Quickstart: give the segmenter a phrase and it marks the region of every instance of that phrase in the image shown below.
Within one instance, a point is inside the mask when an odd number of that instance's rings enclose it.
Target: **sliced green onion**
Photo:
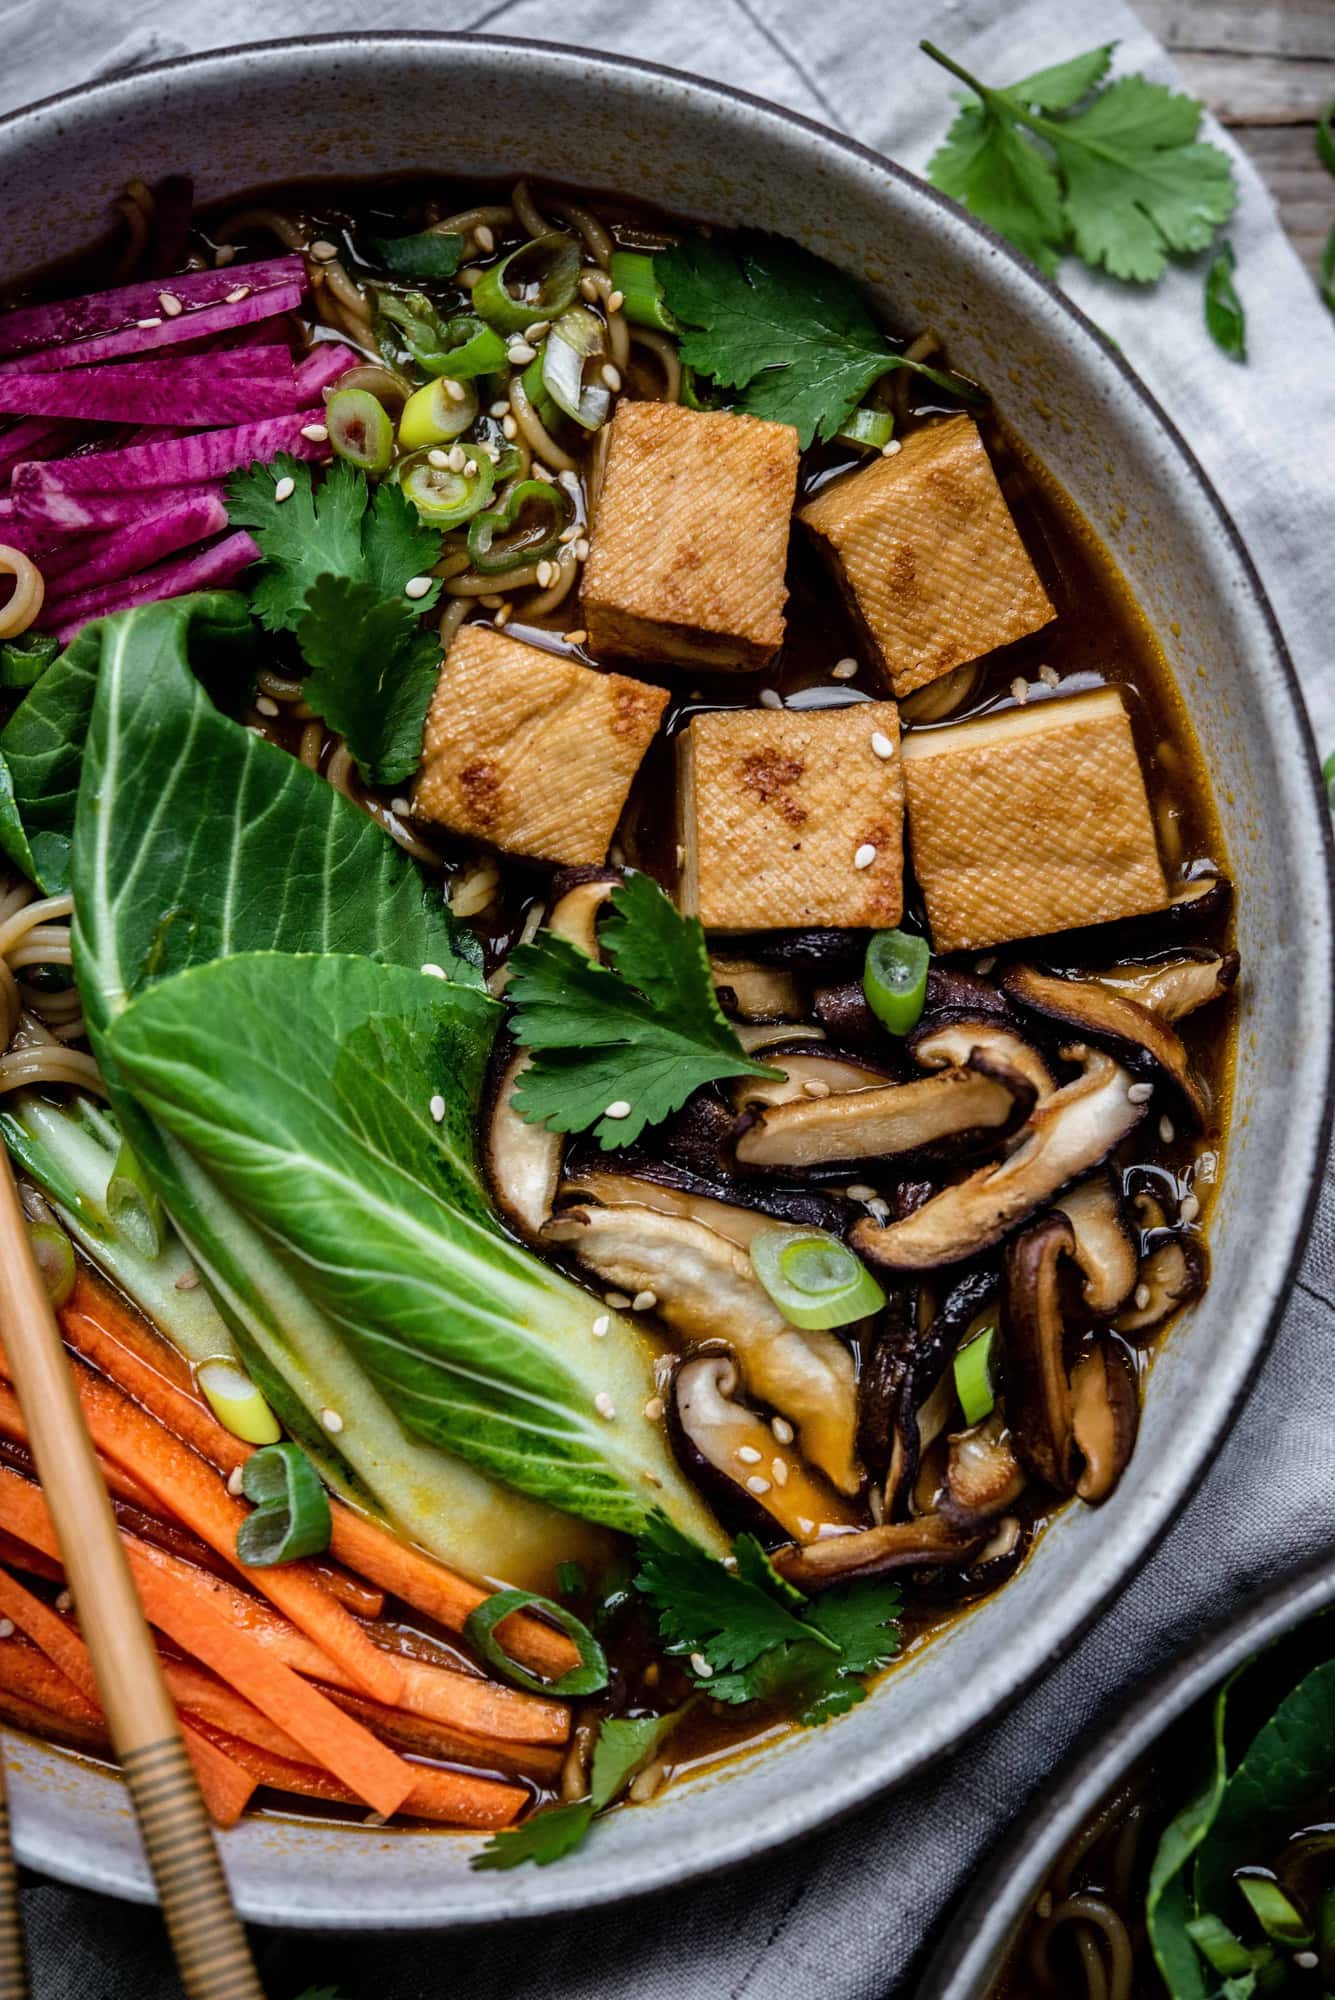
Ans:
[[[666,305],[662,286],[657,276],[654,256],[648,253],[620,250],[612,254],[609,275],[612,290],[622,293],[621,310],[629,322],[672,334],[679,333],[680,327]]]
[[[398,438],[401,448],[412,451],[452,441],[470,428],[478,416],[478,398],[475,388],[446,377],[435,379],[409,396],[399,419]]]
[[[464,469],[456,473],[447,466],[434,466],[425,451],[400,461],[397,474],[401,486],[424,520],[434,527],[449,529],[468,521],[490,502],[495,485],[496,467],[480,446],[475,456],[469,456]]]
[[[506,365],[506,347],[497,333],[479,318],[472,314],[460,316],[450,321],[443,330],[443,340],[433,349],[423,347],[414,357],[428,375],[447,376],[459,381],[473,380],[480,376],[502,373]]]
[[[587,1589],[587,1578],[583,1565],[574,1559],[558,1563],[556,1570],[556,1587],[561,1598],[571,1598],[583,1595]]]
[[[1267,1936],[1280,1945],[1294,1950],[1311,1944],[1314,1935],[1311,1924],[1285,1891],[1274,1875],[1264,1870],[1243,1868],[1235,1872],[1234,1879]]]
[[[70,1239],[58,1225],[51,1223],[29,1223],[27,1227],[30,1243],[52,1305],[58,1308],[67,1302],[73,1291],[77,1275],[74,1249]]]
[[[729,407],[727,392],[689,366],[684,364],[682,374],[681,401],[684,406],[698,412],[705,412]]]
[[[586,1626],[567,1609],[550,1599],[519,1589],[505,1589],[494,1594],[468,1614],[464,1634],[486,1661],[514,1684],[530,1692],[565,1697],[595,1693],[608,1684],[609,1674],[605,1654]],[[516,1663],[505,1651],[496,1629],[514,1610],[534,1608],[572,1639],[579,1656],[579,1664],[555,1681],[541,1680]]]
[[[484,272],[470,295],[474,311],[493,326],[506,333],[520,333],[536,321],[555,318],[570,306],[577,291],[581,259],[578,243],[568,234],[554,232],[529,240]],[[535,287],[537,295],[531,299],[519,295]]]
[[[863,988],[869,1006],[889,1032],[898,1036],[907,1035],[919,1022],[925,1002],[930,950],[924,938],[898,930],[875,932],[868,944],[864,967]]]
[[[840,1238],[826,1231],[775,1224],[758,1229],[750,1243],[750,1258],[758,1279],[785,1318],[803,1329],[824,1329],[848,1324],[880,1310],[885,1304],[884,1291],[857,1257]]]
[[[328,1497],[314,1466],[298,1445],[287,1442],[271,1444],[253,1454],[244,1464],[241,1475],[242,1492],[255,1508],[237,1529],[236,1550],[239,1562],[249,1567],[265,1567],[294,1562],[327,1550],[333,1528]]]
[[[587,362],[603,352],[605,327],[595,314],[579,306],[563,314],[550,329],[542,350],[542,380],[547,393],[562,411],[586,429],[597,430],[606,419],[612,394],[602,382],[585,384],[584,373]]]
[[[218,1358],[202,1362],[196,1372],[197,1383],[219,1423],[232,1434],[245,1442],[261,1446],[274,1445],[282,1436],[281,1430],[270,1407],[251,1378],[234,1361]]]
[[[891,412],[879,408],[861,407],[856,409],[836,433],[836,440],[872,451],[881,451],[893,438],[894,420]]]
[[[367,249],[390,272],[398,276],[432,279],[446,279],[454,276],[461,262],[466,240],[457,233],[428,230],[417,234],[390,238],[371,236],[365,239]]]
[[[335,454],[369,475],[377,476],[385,472],[393,461],[395,432],[393,421],[379,400],[366,389],[334,390],[326,403],[326,420],[331,448]]]
[[[526,480],[515,483],[498,507],[475,515],[469,526],[467,541],[469,557],[474,569],[483,574],[501,574],[519,565],[549,557],[559,546],[559,535],[573,517],[573,503],[565,488],[543,480]],[[540,508],[543,519],[522,529],[505,543],[497,544],[493,538],[512,529],[526,507]]]
[[[541,423],[550,430],[559,422],[562,413],[547,390],[543,377],[544,353],[540,350],[532,362],[527,365],[521,377],[521,385]]]
[[[996,1326],[988,1326],[959,1348],[954,1358],[953,1370],[956,1391],[966,1426],[973,1426],[982,1422],[991,1414],[995,1406],[995,1392],[992,1373],[993,1353],[997,1335]]]
[[[0,645],[0,689],[26,689],[34,685],[63,649],[54,634],[28,630]]]
[[[160,1256],[165,1240],[165,1216],[160,1199],[148,1181],[136,1156],[123,1139],[107,1185],[106,1206],[110,1220],[122,1237],[145,1258],[151,1261]]]
[[[1225,1977],[1241,1976],[1254,1969],[1256,1957],[1217,1916],[1207,1914],[1188,1921],[1184,1927],[1212,1968]]]

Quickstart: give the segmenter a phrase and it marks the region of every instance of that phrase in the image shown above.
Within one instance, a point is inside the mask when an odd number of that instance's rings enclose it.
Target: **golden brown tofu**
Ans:
[[[475,623],[459,630],[442,667],[427,718],[422,765],[413,798],[414,814],[508,852],[570,865],[602,864],[629,790],[661,717],[668,694],[629,677],[595,671],[577,662],[516,641]]]
[[[940,952],[973,949],[1155,910],[1168,900],[1144,783],[1121,695],[1112,687],[1082,696],[1040,702],[974,721],[912,733],[902,746],[912,861],[926,901],[934,948]]]
[[[675,404],[622,401],[611,425],[609,451],[581,591],[581,612],[595,650],[653,661],[731,669],[761,669],[783,641],[786,555],[798,471],[798,435],[792,427],[725,412],[696,412]]]
[[[893,927],[902,915],[903,795],[897,708],[889,702],[805,712],[766,709],[698,715],[677,740],[680,839],[684,849],[681,906],[715,930],[820,927]]]
[[[1045,626],[1056,614],[1013,523],[975,423],[963,415],[911,432],[899,451],[825,487],[797,517],[820,539],[896,696],[901,698],[953,669]]]

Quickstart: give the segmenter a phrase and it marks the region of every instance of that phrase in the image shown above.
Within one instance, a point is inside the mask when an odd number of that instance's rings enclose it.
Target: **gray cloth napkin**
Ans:
[[[1284,1323],[1251,1401],[1171,1536],[1081,1647],[1005,1718],[931,1776],[798,1849],[691,1892],[559,1924],[461,1937],[372,1940],[265,1935],[256,1940],[271,2000],[327,1983],[350,2000],[435,2000],[446,1991],[473,2000],[882,2000],[911,1991],[914,1958],[1008,1821],[1085,1728],[1113,1712],[1129,1684],[1274,1575],[1335,1541],[1335,1174],[1328,1166],[1322,1201]],[[6,47],[0,109],[165,56],[244,40],[352,28],[489,29],[647,57],[737,85],[842,129],[920,170],[952,114],[948,80],[914,50],[925,33],[987,80],[1006,81],[1115,37],[1119,66],[1174,80],[1161,49],[1121,0],[848,0],[563,0],[437,1],[428,18],[402,0],[387,0],[373,20],[347,0],[30,0],[0,0]],[[1066,265],[1067,288],[1123,349],[1187,436],[1232,512],[1257,562],[1298,666],[1323,753],[1335,748],[1335,667],[1330,660],[1329,559],[1335,543],[1335,330],[1283,235],[1259,178],[1232,146],[1241,198],[1231,229],[1253,360],[1243,369],[1216,353],[1201,326],[1201,266],[1183,265],[1145,293]],[[25,1907],[39,2000],[167,2000],[178,1992],[154,1915],[42,1883],[29,1887]]]

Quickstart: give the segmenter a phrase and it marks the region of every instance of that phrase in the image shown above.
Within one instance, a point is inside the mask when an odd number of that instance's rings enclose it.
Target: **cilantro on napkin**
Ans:
[[[603,925],[600,942],[612,964],[604,966],[564,938],[545,932],[511,954],[507,997],[514,1003],[513,1034],[534,1059],[519,1077],[512,1102],[526,1120],[564,1133],[592,1129],[605,1151],[628,1143],[675,1111],[703,1084],[736,1076],[774,1077],[780,1073],[747,1057],[715,997],[702,927],[696,918],[683,918],[649,876],[634,873],[611,893],[612,914]],[[625,1114],[608,1116],[608,1108],[625,1104]]]

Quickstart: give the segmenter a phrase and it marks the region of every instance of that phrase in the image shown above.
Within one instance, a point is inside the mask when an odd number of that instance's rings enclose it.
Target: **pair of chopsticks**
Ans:
[[[8,1155],[0,1145],[0,1331],[84,1639],[90,1651],[112,1745],[128,1785],[187,2000],[265,2000],[245,1934],[232,1903],[212,1830],[124,1555],[113,1512],[84,1421],[54,1311],[32,1251]],[[28,2000],[16,1880],[0,1771],[0,2000]]]

